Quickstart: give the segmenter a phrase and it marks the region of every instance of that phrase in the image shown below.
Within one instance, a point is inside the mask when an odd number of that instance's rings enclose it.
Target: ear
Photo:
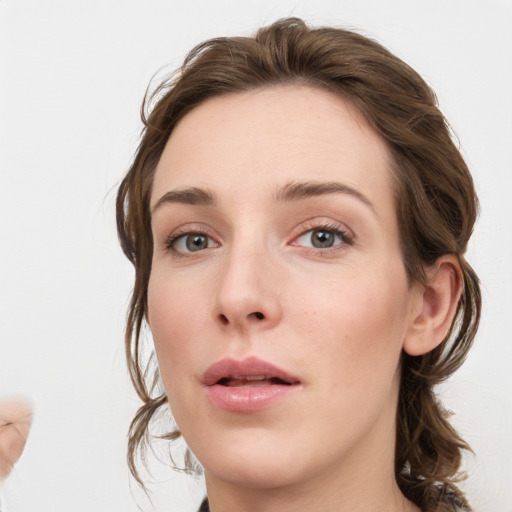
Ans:
[[[462,273],[457,258],[453,255],[446,255],[439,258],[429,271],[429,283],[419,291],[415,303],[411,324],[404,340],[403,350],[410,355],[416,356],[425,354],[437,347],[445,338],[448,333],[457,310],[457,306],[462,292]]]

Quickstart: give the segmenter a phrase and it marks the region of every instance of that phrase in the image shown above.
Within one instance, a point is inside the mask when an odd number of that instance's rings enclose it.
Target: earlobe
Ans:
[[[438,259],[429,272],[429,282],[418,294],[417,301],[410,327],[404,340],[404,351],[410,355],[417,356],[427,353],[437,347],[446,337],[452,324],[461,294],[463,281],[459,263],[455,255],[445,255]]]

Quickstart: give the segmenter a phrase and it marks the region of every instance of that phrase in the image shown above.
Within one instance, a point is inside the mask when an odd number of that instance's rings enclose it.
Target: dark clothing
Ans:
[[[206,497],[203,502],[202,502],[200,507],[198,511],[199,512],[209,512],[209,509],[208,500]]]

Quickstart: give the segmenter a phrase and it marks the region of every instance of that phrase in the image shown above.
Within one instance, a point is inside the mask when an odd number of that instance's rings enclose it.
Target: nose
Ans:
[[[267,254],[254,248],[255,247],[233,247],[222,263],[222,269],[218,276],[219,280],[216,297],[214,314],[217,321],[225,328],[230,328],[242,334],[246,334],[252,330],[266,330],[278,325],[282,315],[282,309],[279,297],[279,288],[278,269]]]

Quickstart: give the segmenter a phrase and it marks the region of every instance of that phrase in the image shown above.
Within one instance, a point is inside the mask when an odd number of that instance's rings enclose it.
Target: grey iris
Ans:
[[[189,251],[196,251],[204,249],[208,247],[208,240],[206,236],[199,234],[189,235],[186,240],[186,246]]]
[[[335,236],[333,232],[322,230],[314,230],[311,234],[311,242],[314,248],[328,248],[333,246],[335,238]]]

